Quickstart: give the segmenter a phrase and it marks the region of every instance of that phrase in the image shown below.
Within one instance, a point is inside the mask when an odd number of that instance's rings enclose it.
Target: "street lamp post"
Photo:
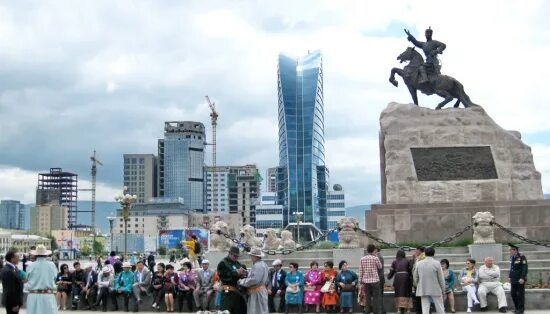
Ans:
[[[135,202],[137,200],[137,196],[135,195],[130,195],[127,191],[128,189],[125,185],[124,189],[123,194],[115,196],[115,201],[119,202],[122,207],[122,211],[124,224],[124,261],[127,261],[127,226],[129,219],[129,211],[131,204]]]
[[[303,214],[303,212],[297,212],[299,211],[292,213],[296,216],[297,230],[297,242],[299,245],[300,241],[300,231],[299,229],[300,225],[300,221],[301,217]]]
[[[113,228],[114,222],[116,218],[113,216],[108,216],[107,218],[109,222],[110,230],[110,250],[113,251]]]

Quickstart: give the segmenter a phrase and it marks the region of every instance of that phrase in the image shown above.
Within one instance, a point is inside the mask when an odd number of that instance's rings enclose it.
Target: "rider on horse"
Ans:
[[[419,68],[420,74],[419,84],[430,82],[428,75],[440,74],[440,67],[437,55],[442,53],[445,49],[446,45],[440,41],[432,40],[433,31],[431,27],[425,30],[426,42],[422,42],[417,40],[409,31],[405,29],[405,33],[408,35],[407,39],[411,42],[417,47],[422,49],[424,53],[426,58],[425,63]]]

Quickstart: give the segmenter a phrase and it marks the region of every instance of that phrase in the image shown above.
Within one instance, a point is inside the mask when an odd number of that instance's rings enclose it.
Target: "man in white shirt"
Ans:
[[[498,300],[498,304],[499,312],[504,313],[506,312],[507,302],[505,292],[503,288],[502,284],[500,280],[500,270],[498,265],[494,265],[494,261],[492,257],[486,257],[484,261],[484,265],[479,268],[478,275],[479,282],[478,295],[480,302],[481,311],[486,311],[488,307],[487,302],[487,294],[492,293],[496,295]]]

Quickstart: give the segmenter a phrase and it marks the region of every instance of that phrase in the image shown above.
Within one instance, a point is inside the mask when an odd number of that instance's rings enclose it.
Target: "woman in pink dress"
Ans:
[[[316,305],[316,313],[320,313],[321,295],[321,289],[323,281],[323,274],[319,269],[317,261],[313,261],[310,265],[310,270],[306,273],[305,278],[305,286],[304,303],[306,306],[305,311],[308,312],[308,305]]]

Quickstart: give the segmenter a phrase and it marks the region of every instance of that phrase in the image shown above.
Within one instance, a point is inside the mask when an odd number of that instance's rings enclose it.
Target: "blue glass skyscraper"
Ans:
[[[328,172],[325,161],[323,82],[322,59],[321,51],[316,51],[300,58],[296,58],[283,55],[279,55],[278,70],[278,106],[279,128],[279,166],[277,176],[277,188],[278,202],[284,206],[283,213],[284,225],[296,221],[295,212],[303,212],[302,222],[313,223],[322,230],[327,230],[326,196],[328,177]]]

